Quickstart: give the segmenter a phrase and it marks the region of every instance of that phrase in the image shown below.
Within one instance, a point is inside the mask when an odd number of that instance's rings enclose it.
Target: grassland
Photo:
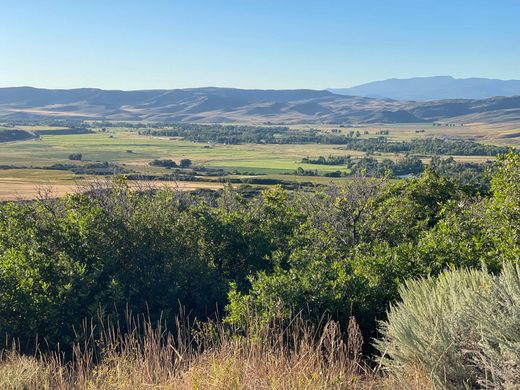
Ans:
[[[84,176],[76,175],[71,172],[46,169],[55,164],[81,164],[107,161],[116,163],[139,174],[147,175],[168,173],[167,169],[149,166],[149,162],[154,159],[172,159],[176,161],[186,158],[191,159],[196,167],[216,168],[242,175],[261,175],[266,178],[299,182],[304,181],[323,183],[347,179],[343,178],[311,177],[296,176],[292,173],[299,167],[308,170],[317,170],[321,174],[342,169],[342,166],[301,164],[302,157],[311,157],[348,154],[354,157],[364,156],[363,152],[346,150],[340,145],[306,144],[245,144],[235,145],[198,143],[185,141],[179,138],[155,137],[139,134],[137,130],[123,127],[111,127],[107,133],[96,129],[95,133],[85,134],[47,135],[44,130],[58,130],[63,128],[43,126],[18,126],[20,130],[39,132],[41,137],[25,141],[0,143],[0,166],[13,166],[25,169],[0,169],[0,199],[30,198],[43,186],[48,186],[58,195],[71,191],[77,183],[86,180]],[[511,123],[494,125],[484,124],[467,124],[463,126],[436,126],[424,124],[403,124],[358,126],[341,128],[328,125],[318,126],[312,125],[290,126],[294,129],[317,128],[323,132],[339,132],[343,134],[360,131],[360,138],[374,137],[382,128],[388,130],[388,140],[400,141],[426,137],[443,137],[469,139],[484,143],[515,146],[520,145],[520,124]],[[215,183],[201,181],[183,185],[186,188],[215,188]],[[456,160],[481,162],[491,159],[486,156],[457,156]],[[83,162],[72,162],[67,157],[72,153],[82,153]],[[399,159],[400,154],[378,154],[377,159]]]

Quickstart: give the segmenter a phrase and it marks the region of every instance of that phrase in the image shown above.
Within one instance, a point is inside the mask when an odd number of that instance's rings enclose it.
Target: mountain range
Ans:
[[[520,97],[494,97],[483,99],[451,99],[428,101],[407,101],[336,94],[327,90],[250,90],[214,87],[165,90],[147,90],[127,91],[94,89],[90,88],[65,90],[24,87],[0,88],[0,121],[26,119],[57,118],[107,120],[136,120],[220,123],[242,122],[257,123],[271,122],[279,123],[407,123],[439,121],[466,122],[485,122],[520,121]]]
[[[433,77],[422,77],[403,79],[391,79],[367,83],[350,88],[341,88],[331,89],[331,92],[344,95],[351,95],[378,98],[388,98],[398,100],[431,100],[463,98],[466,99],[481,99],[498,96],[509,96],[520,95],[520,80],[504,80],[484,78],[473,78],[457,79],[450,76],[435,76]]]

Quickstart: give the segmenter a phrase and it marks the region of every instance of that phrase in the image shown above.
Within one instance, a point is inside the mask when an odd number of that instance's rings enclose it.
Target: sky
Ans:
[[[0,0],[0,86],[29,86],[53,88],[97,87],[107,89],[162,89],[210,86],[270,89],[347,87],[381,79],[442,75],[511,79],[520,79],[520,0],[360,0],[85,0]]]

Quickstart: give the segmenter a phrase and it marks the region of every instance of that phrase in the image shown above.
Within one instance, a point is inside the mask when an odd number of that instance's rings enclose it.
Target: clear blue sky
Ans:
[[[28,0],[0,0],[0,86],[26,85],[55,88],[94,87],[118,89],[173,88],[204,86],[222,86],[248,88],[310,88],[345,87],[380,79],[438,75],[465,77],[520,78],[520,0],[514,0],[387,0],[320,0]]]

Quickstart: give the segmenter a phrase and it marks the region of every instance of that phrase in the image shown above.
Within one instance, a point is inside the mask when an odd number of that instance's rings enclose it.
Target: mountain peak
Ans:
[[[331,92],[344,95],[352,95],[376,98],[388,98],[398,100],[428,100],[451,99],[482,99],[497,96],[511,96],[520,95],[520,80],[504,80],[484,78],[468,78],[458,79],[451,76],[432,76],[430,77],[418,77],[403,79],[399,79],[395,78],[367,83],[350,88],[346,88],[330,89]]]

